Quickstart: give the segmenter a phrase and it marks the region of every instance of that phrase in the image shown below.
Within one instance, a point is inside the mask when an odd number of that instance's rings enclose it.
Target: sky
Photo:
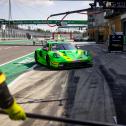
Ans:
[[[91,1],[80,1],[76,0],[72,1],[73,0],[69,1],[55,0],[56,1],[50,0],[51,1],[47,0],[11,0],[11,13],[12,19],[19,19],[23,20],[27,19],[32,20],[46,20],[49,15],[58,13],[63,12],[75,10],[84,9],[89,7],[89,3],[91,3]],[[9,5],[8,7],[9,0],[0,0],[0,18],[3,19],[8,19],[9,17]],[[69,20],[87,20],[87,16],[84,14],[72,14],[70,15],[69,15],[64,19]],[[64,16],[62,15],[63,16],[59,16],[55,17],[49,19],[53,20],[60,19]],[[45,26],[43,26],[41,27],[45,27]],[[37,25],[36,27],[38,27]],[[46,27],[47,28],[47,25]]]

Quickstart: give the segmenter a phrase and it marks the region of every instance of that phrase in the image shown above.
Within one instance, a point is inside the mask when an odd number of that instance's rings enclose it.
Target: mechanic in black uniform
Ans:
[[[15,99],[14,98],[10,93],[6,83],[6,77],[0,70],[0,108],[1,108],[9,115],[10,119],[15,120],[24,120],[26,119],[26,115],[24,110],[21,106],[17,104]]]

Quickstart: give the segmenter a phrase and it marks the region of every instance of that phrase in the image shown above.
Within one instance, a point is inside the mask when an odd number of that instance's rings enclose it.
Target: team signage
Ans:
[[[123,51],[123,35],[110,35],[109,43],[108,48],[109,51]]]
[[[124,8],[126,8],[126,2],[113,2],[111,5],[111,7]]]
[[[118,2],[111,2],[111,5],[108,6],[106,2],[106,5],[102,8],[107,9],[126,9],[126,1],[124,2],[125,1],[122,1]]]

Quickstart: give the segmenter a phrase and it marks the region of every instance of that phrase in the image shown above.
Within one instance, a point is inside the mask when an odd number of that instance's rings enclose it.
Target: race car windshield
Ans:
[[[66,43],[64,44],[52,44],[51,50],[53,51],[60,50],[73,50],[77,49],[74,45]]]

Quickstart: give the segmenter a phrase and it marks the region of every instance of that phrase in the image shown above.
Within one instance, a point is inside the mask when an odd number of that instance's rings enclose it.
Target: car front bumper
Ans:
[[[81,67],[92,66],[93,65],[92,61],[74,61],[72,62],[62,62],[55,64],[52,63],[52,67],[55,68],[72,68]]]

